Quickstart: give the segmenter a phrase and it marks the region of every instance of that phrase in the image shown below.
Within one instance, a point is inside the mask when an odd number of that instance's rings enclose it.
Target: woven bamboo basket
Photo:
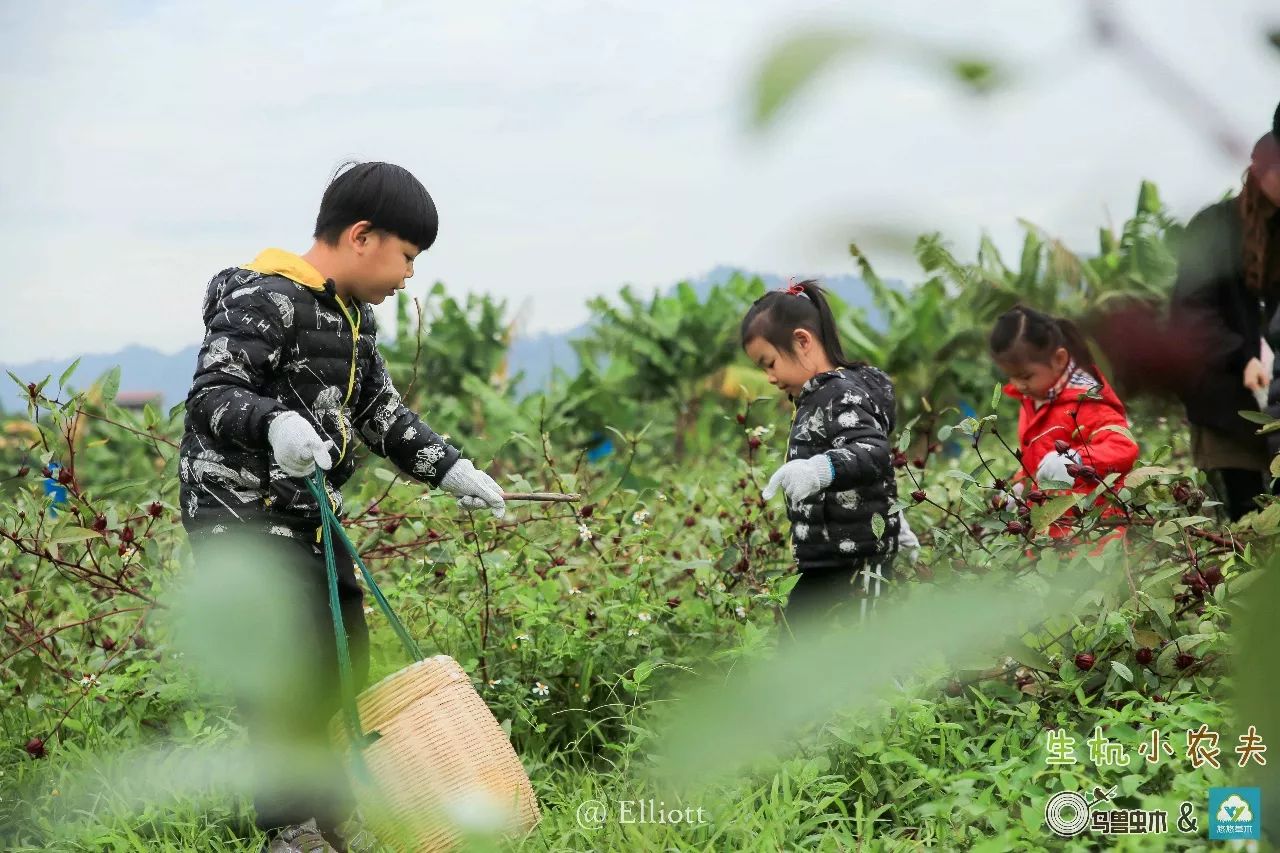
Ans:
[[[361,752],[369,777],[363,782],[352,761],[350,737],[340,712],[330,723],[331,738],[346,760],[366,824],[386,847],[402,853],[454,850],[470,828],[511,833],[527,832],[541,819],[531,783],[510,741],[462,669],[450,656],[438,655],[406,666],[361,693],[357,701],[362,730],[379,736]]]

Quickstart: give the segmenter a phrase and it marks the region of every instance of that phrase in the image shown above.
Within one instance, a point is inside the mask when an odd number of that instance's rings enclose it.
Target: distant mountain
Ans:
[[[163,406],[170,407],[185,398],[194,370],[198,348],[197,344],[169,355],[147,346],[131,345],[115,353],[83,355],[70,384],[81,389],[115,365],[121,366],[121,392],[160,392]],[[544,332],[516,339],[511,348],[509,367],[511,373],[523,372],[522,392],[545,387],[557,366],[573,374],[577,369],[577,358],[569,342],[588,333],[588,326],[583,325],[560,332]],[[856,275],[816,277],[849,305],[867,310],[874,322],[877,318],[865,285]],[[75,358],[66,358],[0,365],[2,369],[11,371],[25,381],[38,381],[48,375],[55,380]],[[728,266],[718,266],[690,283],[703,299],[712,287],[724,283],[739,270]],[[25,410],[25,393],[6,377],[0,377],[0,407],[9,412]],[[787,282],[778,275],[761,274],[760,278],[771,288],[782,287]]]

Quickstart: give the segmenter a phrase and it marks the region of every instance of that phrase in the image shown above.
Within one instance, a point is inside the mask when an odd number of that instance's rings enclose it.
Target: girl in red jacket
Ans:
[[[1099,372],[1084,337],[1071,321],[1056,318],[1020,305],[999,317],[990,336],[990,349],[997,364],[1010,381],[1004,393],[1021,401],[1018,430],[1022,469],[1016,479],[1029,478],[1034,488],[1047,493],[1067,490],[1087,495],[1111,474],[1121,474],[1112,487],[1118,489],[1124,474],[1132,470],[1139,448],[1129,436],[1125,407]],[[1053,538],[1062,538],[1071,534],[1070,515],[1049,530]],[[1098,503],[1110,503],[1102,517],[1123,517],[1124,512],[1103,494]]]

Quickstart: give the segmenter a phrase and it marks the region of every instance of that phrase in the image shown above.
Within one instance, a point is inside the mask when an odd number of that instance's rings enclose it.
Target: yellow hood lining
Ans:
[[[324,291],[326,278],[308,262],[299,255],[277,248],[268,248],[259,253],[253,261],[242,268],[268,275],[280,275],[314,290]]]

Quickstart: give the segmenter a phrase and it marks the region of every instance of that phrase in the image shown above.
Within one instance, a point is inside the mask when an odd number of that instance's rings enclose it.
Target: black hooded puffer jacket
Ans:
[[[370,306],[338,297],[333,286],[300,257],[278,250],[266,250],[249,266],[224,270],[209,282],[203,312],[206,329],[186,407],[185,431],[180,450],[182,521],[189,531],[242,523],[280,535],[312,536],[320,521],[319,507],[303,479],[288,476],[276,464],[267,438],[271,421],[286,411],[296,411],[308,420],[322,438],[333,441],[333,464],[326,477],[330,503],[341,516],[341,487],[354,471],[353,445],[357,433],[372,451],[394,462],[405,474],[436,487],[460,455],[401,402],[376,344],[376,323]]]

